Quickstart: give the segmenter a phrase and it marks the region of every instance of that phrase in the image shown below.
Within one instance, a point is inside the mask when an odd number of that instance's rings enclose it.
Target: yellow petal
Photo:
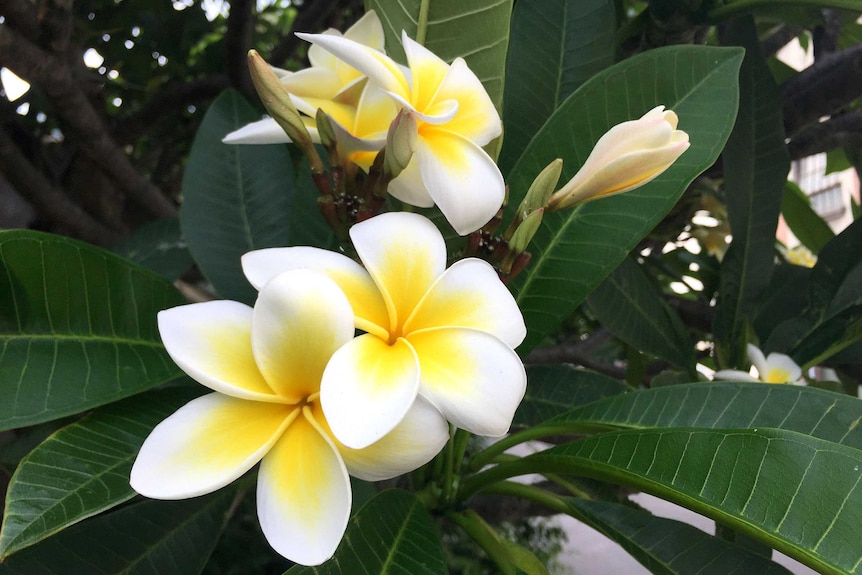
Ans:
[[[459,104],[458,111],[452,120],[440,127],[465,137],[480,146],[484,146],[502,133],[502,123],[495,107],[482,84],[461,58],[457,58],[452,64],[434,97],[435,103],[454,99]]]
[[[524,395],[526,387],[526,376],[523,365],[515,352],[500,340],[484,332],[467,328],[438,328],[409,334],[409,339],[419,359],[421,379],[420,394],[436,406],[447,419],[457,427],[479,435],[500,436],[508,431],[516,409]]]
[[[457,262],[445,271],[431,288],[403,327],[408,336],[413,331],[436,327],[468,327],[485,331],[495,336],[513,348],[522,342],[527,332],[523,317],[513,297],[490,264],[474,257]]]
[[[276,442],[290,421],[300,413],[294,406],[237,399],[216,392],[193,400],[155,427],[142,446],[131,472],[130,483],[135,490],[148,497],[159,499],[178,499],[198,496],[219,489],[241,476],[259,461]]]
[[[440,86],[449,70],[449,66],[441,59],[429,50],[408,37],[402,30],[402,43],[407,59],[411,75],[411,93],[410,104],[418,111],[424,113],[431,105]]]
[[[297,418],[274,447],[263,459],[258,477],[257,496],[258,517],[264,534],[271,546],[279,553],[294,562],[306,565],[317,565],[332,557],[345,531],[351,506],[351,493],[349,479],[345,466],[332,443],[315,424],[306,406],[303,416]]]
[[[294,402],[318,392],[324,368],[334,352],[354,337],[354,318],[352,309],[346,297],[333,280],[321,272],[300,269],[285,272],[275,277],[263,287],[255,304],[252,325],[252,345],[257,364],[270,386],[280,395]]]
[[[213,301],[176,307],[158,313],[159,331],[167,351],[180,368],[198,382],[212,389],[235,397],[263,401],[284,401],[276,396],[261,374],[253,356],[251,340],[252,308],[240,303],[231,301]]]
[[[446,247],[441,233],[428,219],[417,214],[398,212],[390,212],[355,225],[349,231],[357,253],[384,297],[390,319],[389,333],[397,336],[401,323],[405,321],[439,275],[446,269]]]
[[[330,428],[340,442],[354,449],[361,449],[379,440],[399,424],[415,400],[419,383],[419,365],[411,346],[402,338],[390,345],[372,334],[364,334],[352,340],[337,351],[332,357],[326,368],[321,385],[320,401]]]

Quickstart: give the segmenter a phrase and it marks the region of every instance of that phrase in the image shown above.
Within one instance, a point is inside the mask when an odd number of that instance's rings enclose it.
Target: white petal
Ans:
[[[469,327],[485,331],[495,336],[513,348],[517,347],[527,335],[523,317],[512,295],[500,279],[493,267],[485,261],[474,258],[468,258],[457,262],[446,270],[428,292],[404,326],[405,333],[432,327]]]
[[[714,374],[713,379],[715,381],[725,380],[732,381],[737,381],[756,382],[759,380],[747,372],[736,370],[719,370]]]
[[[502,123],[495,107],[481,82],[468,67],[462,58],[457,58],[452,64],[448,73],[439,88],[434,99],[435,104],[447,100],[456,100],[459,104],[458,113],[450,122],[445,125],[445,129],[456,133],[469,139],[480,146],[484,146],[502,133]]]
[[[422,177],[419,167],[419,163],[414,156],[405,169],[394,179],[390,183],[387,190],[389,194],[407,204],[426,208],[434,206],[434,201],[429,194],[422,179]]]
[[[417,42],[408,37],[406,32],[402,31],[402,43],[408,63],[411,75],[411,92],[409,100],[413,108],[423,112],[434,103],[440,86],[450,69],[449,65],[435,54]]]
[[[252,346],[257,364],[270,386],[280,395],[294,402],[318,392],[324,368],[334,352],[354,337],[354,313],[346,297],[334,281],[321,272],[306,270],[292,270],[278,275],[263,287],[255,304],[252,325]]]
[[[448,425],[438,410],[421,397],[417,397],[413,405],[399,424],[389,433],[378,441],[363,449],[355,450],[337,444],[340,453],[351,475],[367,481],[378,481],[395,477],[414,470],[431,460],[445,445],[449,437]]]
[[[327,421],[335,437],[343,444],[354,449],[364,448],[379,440],[399,424],[415,400],[419,384],[419,366],[414,351],[405,340],[400,339],[391,345],[372,334],[364,334],[352,340],[334,354],[326,368],[321,385],[320,400]]]
[[[212,389],[234,397],[262,401],[284,401],[275,394],[261,374],[253,356],[251,341],[252,308],[237,302],[222,300],[180,306],[159,312],[158,317],[159,330],[164,344],[171,357],[183,371],[200,383]]]
[[[382,52],[384,49],[384,42],[385,38],[383,28],[379,18],[374,10],[370,10],[358,20],[344,33],[344,37]]]
[[[271,546],[279,553],[294,562],[306,565],[318,565],[332,556],[342,538],[348,522],[352,498],[347,471],[334,445],[314,423],[306,417],[299,417],[290,426],[275,446],[263,459],[258,477],[257,496],[258,517],[264,534]]]
[[[142,446],[131,471],[130,482],[133,489],[148,497],[160,499],[178,499],[198,496],[219,489],[241,476],[259,461],[276,442],[291,419],[300,413],[293,406],[236,399],[216,392],[193,400],[155,427]]]
[[[383,298],[369,274],[363,267],[346,256],[330,251],[311,247],[299,246],[286,248],[271,248],[249,252],[242,256],[242,264],[245,275],[253,286],[260,289],[275,276],[286,271],[297,269],[310,269],[322,272],[334,280],[347,297],[354,311],[356,328],[375,333],[383,337],[388,337],[389,318]]]
[[[765,356],[757,346],[749,343],[747,346],[747,354],[751,363],[757,370],[759,374],[767,373],[768,367]]]
[[[332,99],[341,90],[343,86],[335,72],[326,68],[317,67],[304,69],[281,79],[282,85],[293,95],[304,98]],[[308,113],[307,109],[301,111]],[[310,115],[314,114],[313,110]]]
[[[479,435],[500,436],[509,430],[513,416],[526,390],[526,375],[523,365],[515,352],[499,339],[482,331],[465,328],[437,328],[409,334],[408,338],[419,358],[421,374],[420,394],[436,406],[451,423],[458,427]]]
[[[501,206],[505,195],[505,184],[498,167],[482,148],[460,135],[440,129],[428,129],[421,133],[413,160],[418,162],[423,181],[428,192],[449,222],[460,235],[466,235],[480,228],[493,218]]]
[[[277,123],[273,118],[266,118],[246,125],[226,135],[222,141],[226,144],[263,144],[286,143],[291,141],[283,129]]]
[[[760,378],[764,381],[771,383],[789,383],[797,381],[802,375],[800,366],[794,362],[792,358],[784,354],[773,352],[768,355],[765,362],[768,369],[764,372],[759,372]]]
[[[391,323],[390,333],[407,319],[423,296],[444,270],[446,265],[446,246],[441,234],[431,221],[421,215],[401,212],[393,212],[380,215],[353,226],[349,232],[357,253],[385,299]]]

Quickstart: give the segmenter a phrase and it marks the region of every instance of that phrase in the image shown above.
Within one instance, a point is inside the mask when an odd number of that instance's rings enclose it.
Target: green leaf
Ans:
[[[576,406],[588,404],[606,397],[624,393],[631,390],[625,383],[601,374],[569,365],[536,365],[527,367],[528,383],[526,393],[514,416],[513,426],[528,426],[536,424],[566,412]]]
[[[240,259],[243,254],[254,249],[291,245],[324,245],[327,234],[325,223],[316,206],[316,193],[307,184],[310,180],[310,174],[299,185],[295,180],[296,169],[285,145],[226,145],[221,140],[226,134],[246,124],[260,119],[260,115],[235,91],[227,90],[213,103],[202,121],[192,147],[182,184],[183,202],[181,213],[181,226],[190,250],[202,272],[222,297],[253,304],[256,292],[243,276]]]
[[[754,330],[760,342],[766,342],[774,329],[788,319],[797,317],[807,306],[808,292],[807,288],[811,274],[812,269],[792,264],[783,263],[775,266],[767,293],[760,305],[753,323]]]
[[[351,519],[344,537],[333,558],[318,567],[295,566],[286,572],[291,575],[352,575],[356,573],[365,573],[378,575],[446,575],[447,570],[440,541],[431,517],[415,495],[404,491],[391,489],[379,493],[365,505]]]
[[[717,353],[720,367],[740,367],[745,361],[744,325],[753,319],[757,305],[768,287],[773,267],[775,236],[782,195],[789,167],[789,157],[785,143],[780,93],[760,52],[758,38],[753,21],[749,18],[735,21],[729,25],[729,33],[723,43],[745,46],[746,54],[740,73],[740,105],[737,120],[722,156],[724,169],[728,217],[733,238],[721,266],[721,282],[713,329],[718,342]]]
[[[650,277],[634,259],[629,257],[622,262],[587,299],[587,303],[602,325],[618,338],[641,352],[651,354],[684,369],[694,372],[695,361],[694,344],[688,331],[677,313],[659,295],[659,289],[652,281]]]
[[[197,386],[153,391],[100,409],[55,433],[22,460],[9,483],[0,538],[0,560],[84,519],[131,499],[135,494],[129,484],[129,473],[141,445],[154,426],[203,390]]]
[[[184,299],[168,281],[113,254],[78,241],[33,231],[9,230],[0,233],[0,316],[0,430],[26,426],[67,416],[138,393],[183,374],[164,350],[159,337],[156,318],[157,311],[184,303]]]
[[[368,0],[365,7],[376,11],[384,27],[386,54],[403,63],[407,62],[401,44],[402,29],[411,38],[422,44],[447,63],[462,56],[484,86],[499,111],[501,106],[506,55],[509,38],[509,22],[512,9],[512,0],[473,0],[466,2],[459,0]],[[427,13],[423,15],[422,5],[427,6]]]
[[[607,0],[582,0],[575,2],[564,0],[519,0],[515,5],[512,17],[503,104],[503,115],[505,134],[498,164],[504,175],[508,173],[532,138],[554,111],[572,92],[593,75],[613,64],[615,55],[614,33],[616,28],[616,15],[613,1]]]
[[[823,248],[811,273],[808,288],[807,306],[803,313],[776,326],[765,346],[765,351],[782,351],[792,356],[797,362],[806,366],[816,365],[862,337],[862,220],[857,219]]]
[[[862,401],[854,397],[804,386],[738,382],[714,382],[673,386],[639,391],[609,398],[572,410],[547,423],[566,423],[573,427],[609,430],[663,428],[775,428],[797,432],[862,450],[862,429],[857,425],[862,418]]]
[[[655,516],[648,512],[631,506],[611,502],[566,498],[572,509],[571,515],[592,527],[620,545],[651,572],[656,575],[684,575],[695,573],[702,575],[726,575],[730,573],[769,575],[790,575],[789,571],[780,565],[731,543],[712,536],[688,524]]]
[[[178,219],[166,218],[144,224],[137,229],[132,236],[115,245],[112,249],[113,252],[159,274],[171,281],[178,279],[194,264],[185,241],[182,237]]]
[[[862,547],[858,544],[859,526],[862,521],[862,454],[859,450],[790,431],[763,428],[726,430],[675,429],[623,431],[603,434],[560,445],[513,462],[501,464],[465,482],[465,492],[470,493],[478,482],[530,473],[551,473],[581,475],[609,481],[641,490],[689,508],[769,545],[823,573],[862,573]]]
[[[817,254],[835,235],[827,223],[812,209],[809,198],[805,194],[794,182],[786,181],[781,206],[781,212],[789,228],[805,247]]]
[[[641,116],[656,105],[665,105],[679,115],[679,127],[689,133],[692,145],[664,174],[636,191],[588,203],[576,208],[545,215],[541,226],[529,247],[534,261],[511,285],[527,324],[529,334],[519,350],[525,354],[575,310],[589,293],[610,273],[671,208],[692,180],[715,161],[731,129],[737,103],[737,71],[742,58],[742,50],[699,46],[674,46],[649,51],[617,64],[595,76],[576,91],[555,111],[532,141],[511,172],[508,212],[510,218],[537,174],[555,158],[564,158],[563,182],[572,177],[583,163],[597,140],[614,125]]]
[[[76,525],[55,536],[10,557],[0,564],[0,575],[67,575],[74,573],[93,575],[138,575],[193,574],[201,572],[220,535],[227,511],[236,494],[234,489],[224,489],[215,494],[183,501],[145,501]]]

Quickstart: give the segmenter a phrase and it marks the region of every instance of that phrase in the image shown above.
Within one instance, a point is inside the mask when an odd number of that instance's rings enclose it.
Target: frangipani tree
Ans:
[[[269,66],[257,51],[249,55],[252,78],[270,120],[234,90],[217,97],[203,118],[185,167],[179,220],[188,251],[219,301],[189,303],[165,278],[160,257],[144,262],[163,276],[107,251],[60,236],[19,229],[0,232],[1,277],[0,425],[21,430],[13,444],[25,452],[9,482],[0,537],[0,573],[218,572],[219,551],[228,548],[245,571],[260,569],[259,551],[237,550],[238,521],[259,517],[263,540],[296,565],[288,573],[448,573],[439,529],[460,529],[501,573],[547,573],[528,546],[504,538],[493,526],[493,501],[514,496],[548,512],[567,514],[601,531],[655,573],[786,573],[763,552],[774,547],[824,573],[862,572],[859,398],[814,386],[705,380],[697,365],[736,371],[783,354],[805,373],[814,366],[858,364],[861,242],[858,221],[837,236],[823,231],[785,188],[788,160],[779,91],[759,47],[759,3],[708,3],[682,16],[678,39],[706,40],[652,48],[665,13],[658,3],[623,14],[613,1],[369,2],[361,22],[340,32],[306,29],[312,67],[288,72]],[[732,240],[723,259],[671,248],[694,232],[691,216],[705,206],[729,226]],[[625,499],[630,491],[648,492],[706,515],[722,525],[714,537],[650,514]],[[819,258],[812,269],[788,264],[775,247],[775,228],[781,210],[809,242]],[[557,444],[522,458],[505,451],[537,438]],[[678,297],[669,285],[692,276],[703,286]],[[545,476],[538,484],[512,480],[528,473]],[[852,368],[841,371],[849,390],[855,384]],[[859,7],[834,1],[855,18]]]

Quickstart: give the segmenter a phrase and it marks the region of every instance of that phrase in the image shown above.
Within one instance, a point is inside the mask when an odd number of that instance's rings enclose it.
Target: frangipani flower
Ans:
[[[396,104],[377,87],[369,87],[361,73],[320,47],[312,44],[307,55],[312,66],[294,73],[273,67],[297,109],[308,116],[306,126],[314,141],[320,143],[314,119],[317,110],[321,109],[331,117],[339,128],[339,142],[343,144],[348,158],[367,169],[373,160],[373,155],[384,146],[387,129],[397,113]],[[223,141],[230,144],[261,144],[290,142],[290,138],[271,117],[247,125],[227,135]],[[384,47],[384,35],[381,23],[372,9],[346,31],[342,37],[382,52]],[[322,34],[342,38],[341,33],[333,28]]]
[[[759,381],[767,383],[796,383],[802,375],[801,368],[787,355],[774,352],[765,357],[762,351],[752,344],[748,344],[747,349],[749,360],[756,369],[758,374],[757,379],[746,371],[732,370],[721,370],[715,373],[714,379],[719,380],[750,381]]]
[[[406,203],[421,207],[437,205],[458,234],[465,235],[481,227],[495,215],[504,200],[504,181],[495,163],[481,148],[502,133],[502,124],[494,105],[481,83],[462,58],[456,58],[450,66],[431,52],[402,33],[402,41],[408,62],[408,71],[379,51],[346,38],[331,35],[297,34],[302,38],[324,48],[368,77],[370,81],[380,86],[399,106],[409,110],[417,120],[417,146],[413,159],[404,171],[390,183],[389,193]]]
[[[155,428],[144,443],[132,469],[130,483],[140,494],[157,499],[180,499],[206,494],[229,484],[261,461],[257,487],[258,516],[265,536],[276,551],[295,562],[308,565],[319,564],[333,554],[345,530],[351,505],[349,473],[371,481],[396,476],[426,463],[445,445],[449,428],[435,409],[419,398],[392,431],[364,450],[349,449],[334,438],[320,402],[320,384],[324,369],[334,352],[354,337],[353,312],[344,294],[332,280],[317,271],[297,270],[278,275],[264,286],[253,309],[235,301],[217,301],[180,306],[159,313],[159,329],[168,353],[186,373],[215,392],[189,402]]]
[[[679,120],[674,112],[664,110],[664,106],[657,106],[637,120],[624,122],[613,127],[601,137],[580,170],[564,187],[553,194],[549,205],[555,210],[563,209],[580,203],[629,191],[650,181],[665,171],[690,146],[687,133],[676,129]]]
[[[310,268],[327,273],[345,293],[353,308],[356,327],[365,332],[335,352],[324,373],[321,388],[321,404],[335,436],[346,445],[359,449],[376,441],[397,426],[419,395],[435,405],[453,425],[481,435],[498,436],[506,432],[525,391],[526,379],[523,365],[513,349],[526,337],[525,323],[512,296],[489,264],[476,258],[460,260],[446,270],[446,248],[440,232],[429,220],[415,213],[386,213],[353,226],[349,234],[365,268],[343,255],[311,247],[273,248],[246,253],[241,262],[252,285],[263,286],[275,275],[289,269]]]

